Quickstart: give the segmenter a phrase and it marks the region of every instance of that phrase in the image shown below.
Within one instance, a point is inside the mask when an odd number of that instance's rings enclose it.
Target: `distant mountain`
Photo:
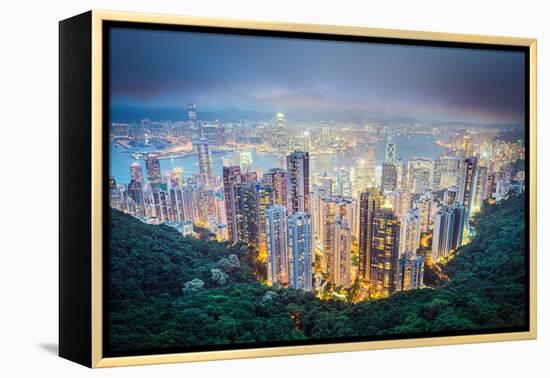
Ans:
[[[184,121],[188,120],[187,109],[175,107],[158,107],[154,108],[119,105],[115,105],[111,107],[111,122],[128,122],[126,123],[138,122],[146,117],[154,121],[168,120],[175,121]],[[210,121],[219,120],[225,122],[237,122],[244,119],[265,120],[272,119],[276,113],[249,111],[244,111],[233,108],[230,108],[218,111],[201,111],[198,108],[198,116],[200,120]]]

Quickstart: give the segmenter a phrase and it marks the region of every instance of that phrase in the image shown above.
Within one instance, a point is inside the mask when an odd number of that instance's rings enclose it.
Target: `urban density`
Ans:
[[[476,231],[472,221],[480,209],[525,191],[524,144],[523,136],[504,126],[481,126],[411,121],[312,121],[294,120],[281,113],[259,119],[245,119],[234,122],[202,119],[196,104],[188,104],[186,120],[110,122],[110,207],[131,215],[148,224],[169,226],[178,230],[184,238],[205,230],[218,242],[234,244],[242,243],[257,251],[256,257],[266,268],[266,276],[257,278],[268,285],[311,292],[320,299],[336,298],[353,303],[387,297],[397,292],[426,287],[424,276],[425,268],[448,263],[459,247],[469,243]]]

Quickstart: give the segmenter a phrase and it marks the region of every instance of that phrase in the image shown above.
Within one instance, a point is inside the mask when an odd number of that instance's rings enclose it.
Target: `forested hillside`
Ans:
[[[524,215],[525,199],[523,195],[485,208],[475,219],[476,234],[471,243],[459,249],[444,269],[450,280],[439,287],[402,292],[385,299],[352,304],[337,300],[320,301],[311,294],[289,289],[277,289],[261,284],[258,278],[266,273],[256,259],[255,252],[242,245],[232,246],[215,242],[183,237],[177,231],[165,226],[146,225],[136,219],[113,210],[111,214],[109,308],[109,344],[112,352],[205,345],[382,335],[391,334],[430,333],[444,331],[520,327],[525,325],[525,230]]]

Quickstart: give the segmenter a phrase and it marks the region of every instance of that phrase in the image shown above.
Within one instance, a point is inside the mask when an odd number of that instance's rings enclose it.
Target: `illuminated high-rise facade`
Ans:
[[[156,155],[151,154],[146,157],[146,170],[148,183],[151,191],[156,192],[160,190],[160,186],[162,182],[160,162]]]
[[[289,248],[288,252],[289,264],[289,286],[298,289],[306,291],[312,291],[312,267],[313,261],[311,227],[311,220],[309,214],[298,212],[288,217],[288,238]]]
[[[391,192],[396,190],[397,186],[397,169],[395,164],[384,163],[382,169],[382,190],[385,192]]]
[[[140,163],[135,161],[131,163],[130,168],[130,176],[133,181],[140,184],[141,188],[144,188],[144,183],[142,171],[142,167]]]
[[[387,141],[386,146],[385,163],[388,164],[395,165],[396,163],[396,147],[395,143],[391,140],[391,136]]]
[[[390,209],[382,209],[374,213],[372,224],[371,250],[370,265],[370,280],[379,294],[383,296],[389,296],[398,289],[399,263],[400,222]]]
[[[351,245],[352,241],[351,236],[351,230],[346,220],[339,218],[332,224],[331,231],[333,234],[333,243],[332,252],[329,260],[328,261],[328,280],[331,282],[337,287],[341,286],[346,288],[350,286],[351,258]]]
[[[211,152],[209,148],[208,141],[204,138],[200,138],[197,144],[198,153],[199,169],[200,176],[201,180],[201,184],[212,187],[215,186],[215,179],[213,171],[212,160]]]
[[[398,290],[404,291],[422,288],[424,285],[424,265],[425,259],[423,256],[414,254],[408,254],[399,259],[399,286]]]
[[[472,214],[474,209],[476,189],[478,176],[477,171],[478,170],[476,157],[469,157],[463,160],[461,168],[461,176],[459,197],[459,201],[464,207],[466,211],[466,216],[465,220],[466,226],[469,222],[469,219]]]
[[[417,210],[409,211],[405,216],[401,218],[400,243],[399,254],[400,258],[406,255],[407,253],[412,254],[416,253],[420,246],[420,240],[421,232],[419,212],[417,208]]]
[[[268,172],[264,174],[263,179],[272,189],[273,204],[278,205],[284,206],[286,207],[288,203],[287,197],[288,193],[287,184],[288,184],[287,173],[286,171],[280,168],[271,168]]]
[[[237,226],[237,221],[236,216],[237,212],[236,191],[236,185],[241,182],[241,171],[239,166],[223,166],[223,176],[224,198],[226,210],[227,230],[229,240],[234,243],[238,241]]]
[[[287,156],[287,185],[288,195],[287,199],[289,212],[292,214],[296,212],[309,212],[309,195],[310,191],[309,184],[309,152],[296,151]]]
[[[379,193],[376,190],[372,189],[371,190],[361,193],[359,204],[360,209],[359,212],[359,276],[363,279],[370,279],[370,265],[373,216],[379,209],[382,199]]]
[[[439,258],[448,258],[452,252],[462,245],[462,241],[464,226],[464,219],[466,215],[465,207],[457,203],[450,206],[441,206],[435,216],[433,232],[431,256],[435,262]]]
[[[285,206],[275,205],[265,210],[266,239],[267,245],[267,262],[268,284],[271,285],[278,284],[284,287],[288,287],[288,282],[289,274],[288,270],[289,266],[288,243],[288,229],[287,210]]]
[[[189,121],[189,127],[191,132],[191,136],[193,143],[195,143],[199,140],[201,136],[201,132],[199,123],[197,119],[197,113],[195,104],[189,104],[187,108],[188,117]]]
[[[287,147],[286,123],[284,113],[277,113],[276,117],[275,134],[275,147],[283,152]]]

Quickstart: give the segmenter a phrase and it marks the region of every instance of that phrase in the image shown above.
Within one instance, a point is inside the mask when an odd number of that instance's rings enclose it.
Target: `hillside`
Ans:
[[[290,289],[276,289],[260,284],[257,278],[265,274],[255,259],[255,252],[241,245],[235,246],[191,238],[184,238],[170,227],[146,225],[131,217],[113,210],[111,214],[110,262],[111,276],[109,298],[109,345],[112,353],[169,348],[181,348],[221,344],[379,336],[389,334],[434,333],[459,330],[472,330],[525,327],[525,281],[524,256],[525,248],[524,197],[520,196],[486,208],[475,219],[476,235],[470,244],[461,248],[444,268],[451,280],[436,288],[415,290],[396,294],[387,299],[351,304],[336,300],[322,301],[310,294]]]

